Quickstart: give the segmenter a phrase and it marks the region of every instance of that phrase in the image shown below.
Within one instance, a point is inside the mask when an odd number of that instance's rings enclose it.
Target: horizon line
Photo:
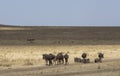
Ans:
[[[17,25],[13,24],[0,24],[0,26],[22,26],[20,27],[24,26],[28,27],[26,26],[31,27],[36,26],[36,27],[38,26],[45,27],[43,26],[47,27],[51,26],[52,27],[120,27],[120,25],[21,25],[15,24]]]

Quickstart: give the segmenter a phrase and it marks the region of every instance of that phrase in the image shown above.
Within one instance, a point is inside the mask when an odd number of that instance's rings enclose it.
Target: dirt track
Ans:
[[[106,60],[102,63],[94,64],[96,63],[83,64],[79,63],[75,63],[67,65],[62,65],[46,66],[35,66],[23,67],[5,68],[7,69],[3,68],[5,69],[1,68],[0,71],[0,76],[120,76],[120,59],[114,59],[110,60]],[[117,65],[114,65],[115,64]]]

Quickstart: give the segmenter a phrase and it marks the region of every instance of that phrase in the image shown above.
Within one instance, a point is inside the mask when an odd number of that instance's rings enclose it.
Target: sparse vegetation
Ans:
[[[32,43],[36,40],[32,38],[28,38],[27,41],[31,43]]]
[[[84,75],[89,76],[112,76],[119,76],[119,72],[120,61],[118,60],[119,62],[113,61],[119,58],[120,58],[120,39],[119,41],[120,35],[120,28],[106,28],[108,27],[100,28],[96,28],[98,27],[92,28],[88,28],[82,27],[84,28],[72,27],[32,27],[22,27],[22,32],[21,29],[17,30],[12,30],[12,26],[10,29],[11,30],[0,30],[0,67],[5,67],[23,66],[30,66],[37,65],[44,66],[45,63],[43,59],[42,61],[42,54],[47,53],[52,53],[57,54],[58,52],[69,53],[69,65],[67,65],[65,69],[63,65],[58,66],[57,68],[55,65],[53,69],[52,67],[54,66],[48,67],[43,68],[45,69],[40,69],[39,71],[35,71],[30,74],[35,74],[37,73],[38,75],[43,74],[41,75],[51,74],[51,76],[53,76],[52,74],[58,75],[58,74],[62,76],[64,73],[65,75],[63,76],[74,74],[72,75],[76,75],[77,73],[82,76]],[[97,53],[100,52],[104,53],[105,57],[103,60],[103,63],[100,63],[101,65],[92,63],[88,64],[80,64],[74,63],[74,57],[81,57],[81,55],[84,51],[85,52],[89,54],[88,57],[88,59],[89,57],[91,62],[94,62],[94,58],[98,57],[97,56]],[[34,37],[36,39],[34,44],[29,44],[27,40],[24,40],[28,38],[33,38]],[[25,73],[21,72],[20,75]],[[27,72],[28,74],[29,76],[29,72]],[[25,75],[27,75],[26,72]]]
[[[33,64],[30,59],[26,59],[25,62],[24,66],[25,65],[33,65]]]

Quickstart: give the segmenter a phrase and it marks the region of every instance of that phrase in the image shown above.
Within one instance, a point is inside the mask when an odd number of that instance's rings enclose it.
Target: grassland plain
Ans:
[[[5,26],[0,26],[0,67],[1,65],[0,72],[1,76],[51,76],[75,76],[79,75],[84,76],[112,76],[120,76],[120,33],[120,28],[118,27],[58,27],[54,26],[50,27],[31,27]],[[62,65],[49,67],[44,65],[45,62],[42,59],[42,54],[47,53],[52,53],[57,54],[58,52],[69,53],[70,57],[69,62],[70,64],[66,66]],[[77,64],[73,62],[74,57],[81,57],[82,52],[87,52],[88,56],[88,58],[90,58],[92,63],[89,64]],[[96,58],[98,52],[101,52],[105,54],[105,58],[103,59],[103,63],[97,64],[93,63],[94,62],[94,58]],[[28,38],[32,38],[36,40],[32,42],[27,41]],[[30,67],[25,67],[28,66]]]

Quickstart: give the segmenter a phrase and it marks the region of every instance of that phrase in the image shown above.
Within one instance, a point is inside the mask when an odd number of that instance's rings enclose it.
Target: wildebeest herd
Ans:
[[[74,62],[86,63],[90,63],[90,59],[88,58],[87,57],[87,53],[84,53],[80,56],[83,58],[76,57],[74,58]],[[102,53],[98,53],[98,58],[95,58],[94,61],[95,63],[102,62],[102,58],[104,58],[104,54]]]
[[[88,58],[87,57],[87,53],[84,53],[80,56],[84,59],[78,58],[80,57],[75,57],[74,60],[74,62],[78,62],[85,63],[90,63],[90,59]]]
[[[69,55],[67,53],[63,55],[63,53],[61,52],[56,55],[49,53],[51,54],[43,54],[43,58],[46,62],[46,65],[61,64],[64,64],[64,60],[66,65],[67,63],[68,65],[68,61]]]
[[[59,64],[68,64],[69,62],[68,61],[69,57],[68,53],[64,54],[61,52],[56,55],[52,54],[53,53],[47,54],[43,54],[43,58],[45,61],[47,66],[48,64],[49,66],[54,64],[58,65]],[[76,57],[74,58],[74,62],[79,63],[90,63],[90,59],[88,58],[87,57],[87,53],[82,53],[81,57],[83,58]],[[95,63],[102,62],[102,58],[104,58],[104,54],[102,53],[98,53],[98,58],[95,58],[94,61]]]

